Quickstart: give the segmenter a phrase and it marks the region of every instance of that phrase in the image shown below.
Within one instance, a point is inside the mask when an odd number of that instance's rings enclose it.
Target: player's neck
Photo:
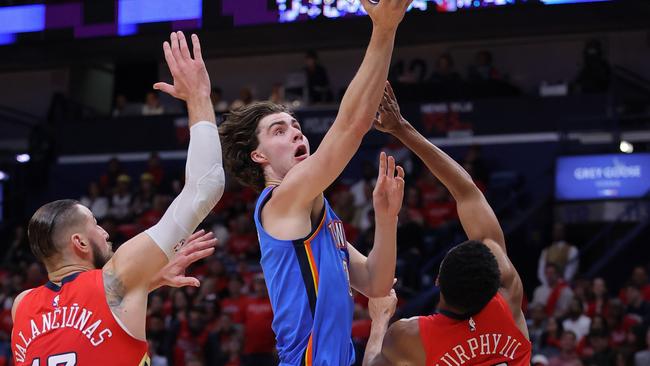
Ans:
[[[50,282],[57,284],[61,283],[62,279],[74,273],[79,272],[83,272],[95,269],[88,264],[76,263],[71,264],[66,264],[60,265],[48,272],[48,278]]]
[[[440,298],[440,300],[438,306],[438,311],[444,311],[456,314],[460,314],[463,312],[460,312],[456,309],[446,304],[446,303],[444,300],[444,298]]]

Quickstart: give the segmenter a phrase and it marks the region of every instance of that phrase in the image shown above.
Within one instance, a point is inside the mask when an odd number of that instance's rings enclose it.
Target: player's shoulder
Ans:
[[[406,319],[401,319],[392,324],[389,328],[385,337],[382,351],[389,359],[396,360],[401,360],[406,362],[406,364],[422,364],[425,358],[424,347],[421,340],[420,334],[419,317],[413,317]]]
[[[12,307],[11,313],[12,317],[12,320],[15,320],[16,313],[19,306],[23,301],[26,296],[34,290],[33,288],[25,290],[18,295],[16,297],[13,302]]]
[[[406,319],[401,319],[392,324],[389,328],[387,333],[387,337],[393,344],[398,345],[405,345],[412,344],[413,340],[419,340],[420,336],[419,317],[414,317]]]

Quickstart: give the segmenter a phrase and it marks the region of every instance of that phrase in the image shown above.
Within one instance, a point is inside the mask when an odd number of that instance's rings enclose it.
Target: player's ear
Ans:
[[[80,234],[78,233],[74,233],[71,237],[71,241],[75,250],[76,251],[82,253],[87,253],[91,250],[89,241]]]
[[[260,151],[256,149],[257,150],[252,151],[250,155],[252,161],[256,163],[261,164],[268,163],[268,160],[264,154]]]

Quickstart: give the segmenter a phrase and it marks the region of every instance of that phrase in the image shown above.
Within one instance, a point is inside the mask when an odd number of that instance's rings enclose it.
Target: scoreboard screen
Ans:
[[[164,33],[174,30],[188,30],[201,29],[207,18],[216,19],[220,26],[231,27],[280,23],[304,22],[319,19],[333,19],[364,16],[365,12],[359,0],[110,0],[95,1],[85,0],[15,0],[4,6],[0,5],[0,45],[44,41],[54,41],[113,36],[121,37],[147,33]],[[517,6],[529,4],[548,5],[610,1],[614,0],[414,0],[408,12],[460,12],[483,8]]]

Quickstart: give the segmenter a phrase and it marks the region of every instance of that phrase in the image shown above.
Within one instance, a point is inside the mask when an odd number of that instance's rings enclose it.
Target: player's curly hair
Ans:
[[[494,255],[486,245],[479,241],[469,240],[459,245],[447,253],[440,267],[438,282],[442,294],[447,304],[463,314],[471,316],[481,311],[496,294],[500,286],[500,273],[497,261]]]
[[[242,184],[253,188],[259,192],[263,190],[265,185],[264,173],[262,167],[251,159],[250,153],[257,148],[259,144],[258,136],[258,125],[260,120],[269,115],[283,112],[290,113],[285,106],[269,102],[255,102],[230,112],[226,117],[225,120],[220,126],[220,133],[224,163],[227,170],[231,174]]]

